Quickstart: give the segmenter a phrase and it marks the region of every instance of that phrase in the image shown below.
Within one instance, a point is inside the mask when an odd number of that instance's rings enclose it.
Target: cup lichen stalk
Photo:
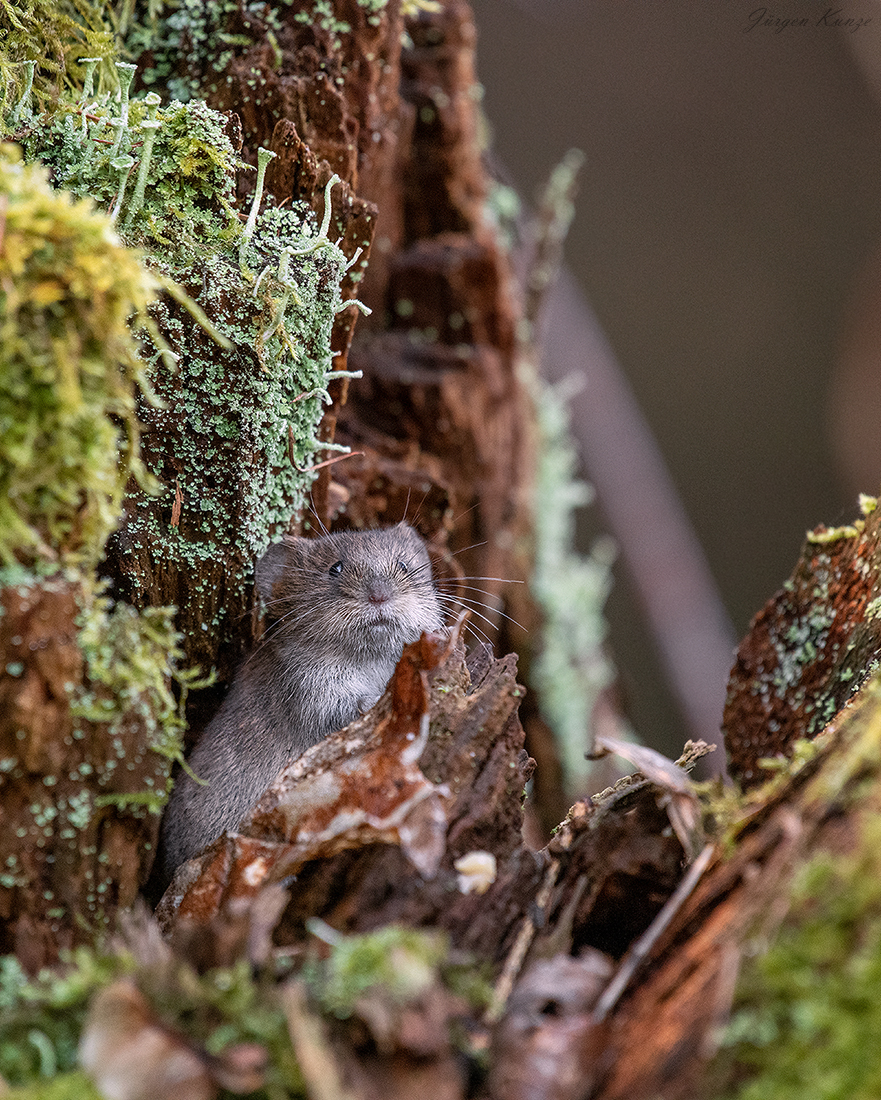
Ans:
[[[126,229],[143,205],[153,146],[158,132],[162,124],[160,120],[145,119],[140,126],[144,139],[135,190],[126,215],[125,225]]]
[[[363,315],[368,316],[372,313],[372,309],[357,298],[344,299],[333,311],[338,314],[350,306],[355,306]]]
[[[324,200],[324,211],[321,225],[317,235],[303,248],[291,250],[291,255],[306,255],[320,248],[331,244],[328,237],[332,209],[331,205],[331,190],[335,183],[342,182],[339,176],[335,172],[325,185]]]
[[[128,154],[111,159],[110,166],[118,173],[119,183],[117,196],[110,214],[111,223],[115,224],[122,205],[131,169],[135,162],[133,157]]]
[[[239,259],[240,267],[244,267],[244,251],[252,236],[255,229],[262,197],[266,170],[270,161],[276,157],[276,153],[263,147],[259,147],[257,155],[257,177],[254,196],[244,230],[239,252]]]
[[[126,126],[125,120],[120,117],[115,117],[110,119],[110,124],[113,128],[114,132],[114,141],[111,150],[111,159],[118,156]]]
[[[81,112],[81,123],[80,134],[81,142],[87,136],[88,128],[88,114],[89,104],[93,93],[95,70],[101,59],[95,57],[79,58],[79,63],[84,67],[84,74],[83,89],[80,102]]]
[[[83,88],[81,100],[81,104],[84,110],[93,93],[94,83],[94,79],[96,68],[101,59],[100,57],[85,57],[78,60],[84,69]]]
[[[295,282],[289,273],[290,258],[293,252],[292,248],[288,247],[283,250],[279,258],[278,271],[278,278],[284,288],[283,294],[279,302],[274,316],[270,324],[262,334],[261,340],[264,344],[277,332],[282,325],[285,312],[292,298],[297,306],[302,306],[302,302],[297,293]],[[261,272],[261,278],[265,272]]]
[[[25,86],[22,94],[12,112],[9,123],[10,129],[14,129],[17,125],[26,107],[29,106],[36,64],[35,60],[24,61],[23,65],[26,71]]]
[[[145,97],[143,101],[147,109],[147,119],[151,121],[156,121],[159,107],[161,103],[161,96],[154,92],[150,92]]]
[[[317,397],[321,398],[323,404],[328,405],[332,404],[333,400],[327,388],[317,388],[301,393],[292,400],[295,405],[301,401]],[[324,373],[324,379],[326,383],[330,382],[337,379],[348,378],[359,379],[363,377],[363,370],[352,371],[348,370],[342,370],[336,371],[332,370]]]
[[[124,124],[127,125],[129,112],[129,90],[137,68],[135,64],[123,62],[116,62],[115,66],[118,72],[120,104],[120,116],[123,120]]]

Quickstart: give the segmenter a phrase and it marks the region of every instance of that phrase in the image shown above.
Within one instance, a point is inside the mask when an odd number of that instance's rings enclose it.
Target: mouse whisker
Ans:
[[[457,583],[460,581],[466,581],[470,580],[477,581],[495,581],[507,584],[523,584],[527,582],[521,580],[490,576],[477,576],[465,575],[459,578],[440,578],[437,583]]]
[[[526,631],[524,626],[511,616],[497,608],[491,606],[485,603],[466,596],[440,594],[439,599],[448,601],[452,600],[468,608],[475,614],[492,626],[496,625],[491,618],[476,609],[483,608],[490,613],[511,623],[520,629]]]

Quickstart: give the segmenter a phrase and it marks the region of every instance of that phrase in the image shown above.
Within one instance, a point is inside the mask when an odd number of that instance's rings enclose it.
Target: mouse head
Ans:
[[[286,622],[285,630],[296,631],[318,642],[328,640],[355,650],[398,647],[417,638],[421,632],[441,629],[443,622],[432,579],[431,566],[425,544],[414,528],[402,523],[392,527],[374,530],[337,532],[314,539],[286,538],[271,546],[257,567],[257,588],[272,617]]]

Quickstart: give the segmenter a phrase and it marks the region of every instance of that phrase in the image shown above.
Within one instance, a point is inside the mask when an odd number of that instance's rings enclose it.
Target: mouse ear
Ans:
[[[276,584],[282,577],[301,557],[301,544],[309,541],[300,537],[286,536],[279,541],[270,545],[262,557],[255,564],[255,587],[260,599],[267,603],[275,597]]]

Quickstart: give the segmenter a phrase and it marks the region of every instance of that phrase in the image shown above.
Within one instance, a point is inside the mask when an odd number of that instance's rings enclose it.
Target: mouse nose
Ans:
[[[393,597],[393,587],[388,580],[376,577],[367,581],[366,588],[366,596],[369,603],[373,605],[380,606],[388,602]]]

